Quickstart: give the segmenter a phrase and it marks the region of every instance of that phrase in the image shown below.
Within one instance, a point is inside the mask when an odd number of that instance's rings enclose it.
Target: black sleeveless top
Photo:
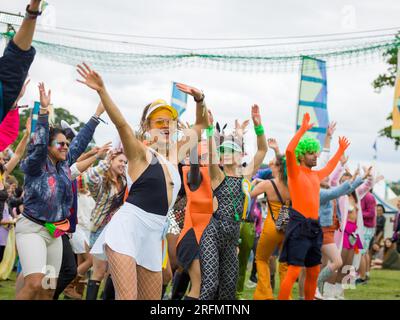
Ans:
[[[164,172],[162,167],[157,157],[153,154],[152,157],[152,161],[142,174],[131,186],[126,201],[138,207],[147,212],[160,215],[166,216],[169,208],[168,203],[168,197]]]

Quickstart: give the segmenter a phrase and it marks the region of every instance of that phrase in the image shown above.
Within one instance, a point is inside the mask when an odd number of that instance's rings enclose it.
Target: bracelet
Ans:
[[[264,134],[264,128],[262,124],[259,125],[254,127],[255,132],[257,136],[260,136]]]
[[[25,18],[31,19],[35,19],[43,13],[40,11],[33,11],[29,9],[29,3],[26,8]]]
[[[215,126],[211,125],[204,130],[206,130],[206,134],[207,138],[215,136],[214,135],[214,127]]]
[[[205,96],[203,92],[202,93],[202,97],[198,100],[195,99],[197,98],[193,97],[195,102],[199,103],[204,101]]]

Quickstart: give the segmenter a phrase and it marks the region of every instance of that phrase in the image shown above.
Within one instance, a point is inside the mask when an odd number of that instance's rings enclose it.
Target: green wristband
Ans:
[[[215,136],[214,135],[214,127],[215,126],[211,125],[209,127],[204,130],[206,130],[206,134],[207,138]]]
[[[260,136],[264,134],[264,129],[263,125],[259,125],[255,127],[254,128],[255,132],[257,136]]]

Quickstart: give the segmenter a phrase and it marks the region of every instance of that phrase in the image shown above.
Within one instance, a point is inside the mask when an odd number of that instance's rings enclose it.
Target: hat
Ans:
[[[165,108],[169,110],[172,114],[174,120],[178,118],[178,113],[176,109],[168,104],[167,103],[166,101],[162,99],[159,99],[152,102],[146,114],[146,119],[157,109],[161,108]]]
[[[242,149],[237,143],[231,140],[226,140],[218,147],[218,151],[220,152],[224,152],[224,149],[230,149],[236,152],[238,152],[242,153],[243,150]]]
[[[62,120],[61,120],[60,124],[62,129],[65,130],[67,136],[71,139],[72,139],[77,135],[77,131],[71,126],[73,125],[69,125],[66,121]]]

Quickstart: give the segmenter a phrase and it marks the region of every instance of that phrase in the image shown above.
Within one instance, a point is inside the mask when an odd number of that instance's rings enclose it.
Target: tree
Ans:
[[[397,70],[397,63],[398,49],[400,46],[400,31],[396,36],[395,41],[395,45],[383,53],[383,55],[386,59],[386,63],[390,66],[388,68],[387,73],[381,74],[374,80],[372,84],[375,90],[379,93],[383,87],[394,87],[395,85]],[[380,136],[388,137],[390,139],[394,140],[395,149],[398,150],[400,143],[400,137],[392,137],[391,132],[391,128],[392,124],[390,122],[390,125],[380,130],[379,133]],[[390,113],[386,120],[392,120],[392,113]]]
[[[77,117],[73,115],[67,110],[63,108],[55,108],[54,110],[55,118],[55,122],[56,126],[60,126],[61,119],[70,124],[74,124],[79,123],[79,125],[76,129],[78,132],[84,125],[84,123],[80,121]],[[25,127],[26,122],[32,110],[25,109],[20,115],[20,122],[19,133],[18,137],[14,143],[13,142],[12,149],[14,150],[22,138]],[[24,177],[23,173],[18,166],[17,166],[12,173],[18,181],[19,185],[22,185]]]

